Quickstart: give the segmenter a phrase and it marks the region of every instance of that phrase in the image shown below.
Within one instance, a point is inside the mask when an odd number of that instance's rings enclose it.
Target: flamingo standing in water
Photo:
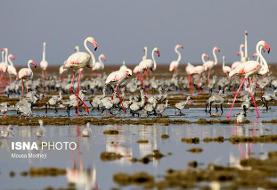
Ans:
[[[194,66],[190,63],[188,63],[186,68],[186,72],[188,76],[188,77],[190,92],[192,95],[192,91],[193,81],[192,79],[193,75],[199,75],[198,88],[200,88],[200,82],[202,74],[205,72],[205,67],[202,65]],[[207,55],[202,54],[202,57],[206,57]]]
[[[0,80],[2,81],[2,74],[6,73],[7,72],[8,64],[8,59],[7,61],[8,53],[8,49],[6,48],[1,48],[0,51],[2,51],[2,62],[0,64],[0,74],[1,74],[0,78],[1,78]]]
[[[230,71],[231,71],[231,67],[225,65],[225,56],[222,57],[223,62],[222,63],[222,67],[223,73],[227,75],[227,78]]]
[[[123,101],[123,100],[121,96],[121,92],[120,94],[119,88],[120,84],[121,84],[127,79],[131,76],[132,76],[132,70],[130,69],[125,69],[127,70],[121,69],[118,70],[113,72],[109,74],[105,82],[105,85],[112,84],[112,83],[116,85],[115,88],[114,93],[112,97],[113,98],[115,94],[117,95],[120,100],[121,107],[122,107],[124,111],[126,111],[125,110],[122,103]]]
[[[42,76],[45,80],[46,75],[46,71],[48,66],[48,63],[46,59],[46,42],[43,42],[43,46],[42,59],[40,63],[40,66],[42,70]]]
[[[169,70],[171,72],[173,71],[174,72],[173,76],[175,76],[176,72],[177,74],[179,63],[180,65],[181,58],[181,54],[179,50],[180,48],[183,49],[183,46],[179,44],[178,43],[175,47],[175,49],[174,49],[178,57],[177,56],[177,60],[175,60],[170,63]]]
[[[87,106],[79,96],[80,83],[80,79],[82,71],[82,68],[87,67],[91,68],[95,62],[95,57],[94,55],[88,47],[87,43],[91,43],[94,48],[95,52],[97,49],[98,45],[96,41],[93,37],[87,37],[84,41],[84,46],[87,52],[76,52],[69,56],[64,65],[64,67],[68,69],[72,69],[72,77],[71,84],[69,90],[70,93],[73,94],[73,90],[72,89],[74,85],[75,75],[76,72],[79,72],[78,79],[78,83],[77,88],[75,94],[77,98],[81,101],[85,108],[87,112],[88,113],[89,113],[89,109]]]
[[[104,63],[103,62],[107,60],[107,58],[104,54],[100,54],[98,58],[98,62],[95,62],[92,68],[92,71],[100,71],[104,69]]]
[[[64,67],[66,61],[65,60],[64,64],[59,67],[59,71],[60,79],[62,82],[63,80],[62,74],[66,71],[67,71],[67,68]],[[79,52],[79,46],[75,46],[74,48],[74,52]]]
[[[147,59],[148,51],[148,47],[146,45],[144,48],[144,57],[143,55],[142,60],[146,60]]]
[[[227,115],[227,119],[230,119],[235,101],[236,101],[237,96],[241,89],[246,79],[249,79],[250,76],[256,74],[264,75],[269,72],[268,66],[267,62],[263,56],[261,51],[263,50],[268,52],[269,54],[270,52],[270,45],[266,42],[262,40],[257,43],[256,47],[256,51],[258,58],[261,61],[255,61],[253,60],[242,63],[229,72],[229,77],[231,77],[235,75],[239,75],[244,76],[243,80],[242,80],[233,100],[232,105]],[[256,105],[255,99],[251,91],[249,91],[252,100],[255,107],[257,118],[259,118],[259,112]],[[250,86],[250,79],[249,81],[248,81]]]
[[[246,46],[243,44],[241,44],[239,49],[240,49],[238,53],[236,54],[240,56],[240,61],[236,61],[231,65],[231,69],[233,69],[240,64],[245,61],[244,53],[243,48]]]
[[[37,63],[35,61],[30,59],[27,64],[28,66],[28,68],[23,68],[19,70],[18,75],[18,79],[22,81],[22,91],[21,95],[24,96],[24,79],[28,79],[33,78],[33,73],[31,67],[31,65],[35,67],[36,69]]]
[[[8,62],[9,64],[7,68],[7,71],[9,75],[10,82],[11,84],[11,76],[15,76],[16,78],[17,74],[17,73],[16,69],[13,64],[13,60],[15,60],[15,56],[11,54],[8,56]]]
[[[147,73],[147,77],[149,73],[151,70],[152,72],[156,70],[157,65],[155,57],[156,54],[159,58],[160,56],[160,52],[159,48],[155,47],[154,49],[153,47],[152,54],[152,59],[146,59],[142,60],[139,64],[139,69],[142,70]],[[145,77],[142,77],[142,87],[143,85],[143,81],[144,79],[143,78]]]
[[[217,65],[218,61],[216,53],[219,53],[220,51],[221,50],[217,47],[214,47],[212,53],[213,51],[213,55],[214,59],[212,62],[212,60],[206,61],[203,65],[206,71],[207,69],[208,71],[208,82],[209,84],[210,74],[211,70]]]

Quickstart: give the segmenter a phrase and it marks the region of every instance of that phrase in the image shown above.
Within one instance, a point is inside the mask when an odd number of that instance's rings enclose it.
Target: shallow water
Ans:
[[[180,126],[176,125],[164,126],[91,126],[92,132],[92,136],[88,138],[80,137],[80,132],[85,126],[46,126],[46,131],[45,136],[39,139],[34,136],[36,127],[14,127],[15,136],[5,139],[1,139],[0,156],[0,178],[2,182],[0,184],[0,189],[42,189],[47,186],[58,187],[65,187],[68,182],[76,180],[79,182],[78,189],[91,189],[94,185],[102,189],[110,189],[116,186],[113,182],[112,177],[114,173],[121,171],[132,173],[136,171],[146,171],[156,176],[163,174],[167,169],[172,168],[176,169],[185,168],[189,161],[195,160],[203,164],[199,167],[202,167],[209,163],[216,163],[225,165],[229,165],[230,161],[235,165],[237,160],[253,156],[261,158],[266,157],[266,153],[271,150],[276,150],[276,144],[253,144],[249,143],[236,145],[233,145],[227,141],[221,144],[217,143],[210,143],[206,144],[202,142],[196,145],[182,143],[180,138],[187,137],[215,137],[220,136],[229,137],[232,135],[248,135],[277,134],[277,128],[270,124],[264,125],[256,123],[242,126],[222,125],[184,125]],[[59,151],[55,150],[45,151],[41,151],[41,153],[47,153],[47,159],[11,159],[11,142],[15,141],[75,141],[80,147],[74,151]],[[68,176],[54,177],[37,177],[35,178],[19,176],[20,172],[25,171],[32,167],[56,167],[68,169]],[[134,157],[139,158],[148,154],[154,149],[158,149],[164,154],[172,153],[172,155],[168,155],[160,160],[155,160],[146,165],[139,163],[131,163],[129,158]],[[125,156],[119,160],[110,162],[103,162],[100,158],[100,154],[105,151],[117,152]],[[102,131],[107,129],[115,129],[119,131],[119,135],[104,135]],[[204,151],[199,154],[194,154],[186,151],[193,147],[201,147]],[[150,142],[146,144],[137,144],[138,139],[146,139]],[[160,134],[167,134],[171,137],[167,139],[162,139]],[[16,176],[12,178],[9,175],[10,171],[16,171]],[[30,151],[28,152],[38,153],[38,151]],[[255,127],[258,130],[250,130]],[[22,153],[27,151],[16,151]]]

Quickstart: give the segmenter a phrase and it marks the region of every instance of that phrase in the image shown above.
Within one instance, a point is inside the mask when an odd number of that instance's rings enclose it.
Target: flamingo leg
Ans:
[[[241,89],[246,79],[247,78],[243,78],[243,80],[242,80],[240,85],[238,89],[239,90],[237,90],[235,95],[230,109],[228,113],[227,114],[227,119],[230,119],[234,105],[235,102],[239,92],[240,92]]]
[[[78,82],[77,86],[76,93],[79,94],[80,86],[80,81],[82,73],[82,70],[80,70],[78,76]]]
[[[119,90],[118,85],[117,86],[116,91],[118,95],[118,99],[119,97],[121,107],[124,112],[125,114],[126,112],[126,110],[124,106],[123,105],[123,99]]]
[[[256,103],[254,95],[250,92],[249,91],[251,99],[254,105],[256,113],[256,118],[259,118],[260,117],[260,113]]]
[[[73,73],[72,72],[73,75],[71,81],[70,87],[69,90],[70,94],[73,94],[73,87],[75,78],[75,74]]]
[[[22,78],[21,82],[22,80],[22,89],[21,96],[24,96],[24,83]]]

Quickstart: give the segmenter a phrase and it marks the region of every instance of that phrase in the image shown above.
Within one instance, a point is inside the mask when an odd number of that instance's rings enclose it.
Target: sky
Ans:
[[[100,45],[95,55],[103,53],[107,56],[107,64],[121,64],[124,59],[127,64],[137,64],[143,56],[143,47],[148,46],[149,50],[157,46],[161,52],[161,57],[157,59],[158,64],[168,64],[175,59],[174,46],[178,43],[183,44],[182,57],[182,63],[201,63],[201,54],[205,52],[211,55],[212,47],[217,46],[221,48],[220,59],[224,54],[228,63],[240,59],[235,54],[243,40],[243,33],[246,29],[249,33],[249,51],[251,55],[254,50],[256,43],[260,40],[266,40],[271,46],[271,55],[266,55],[266,59],[270,62],[277,62],[277,43],[276,39],[277,33],[276,18],[277,20],[277,0],[141,0],[137,1],[125,0],[0,0],[0,16],[1,20],[0,35],[0,47],[8,47],[16,57],[14,65],[25,64],[30,57],[40,63],[43,40],[47,42],[47,50],[46,54],[47,60],[51,65],[60,65],[73,51],[75,45],[79,45],[83,51],[83,40],[88,36],[93,36]]]

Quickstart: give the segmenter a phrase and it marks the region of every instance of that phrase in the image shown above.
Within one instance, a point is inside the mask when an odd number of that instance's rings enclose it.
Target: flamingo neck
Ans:
[[[99,63],[103,64],[102,57],[100,55],[98,58]]]
[[[84,42],[84,46],[86,50],[90,55],[92,60],[92,64],[95,64],[96,60],[94,55],[90,49],[89,49],[87,45],[88,41],[89,40],[85,40]]]
[[[6,47],[5,52],[5,63],[8,64],[8,49]]]
[[[13,62],[12,61],[9,56],[8,58],[8,62],[10,66],[13,66]]]
[[[262,50],[262,46],[260,45],[256,47],[256,49],[258,57],[260,60],[259,64],[261,65],[261,69],[259,70],[264,71],[268,71],[268,64],[261,52]],[[264,74],[266,73],[262,73],[260,74]]]
[[[204,65],[207,61],[206,59],[205,61],[205,55],[202,55],[201,58]],[[192,65],[189,63],[188,63],[188,64]]]
[[[3,56],[5,56],[5,52],[3,50],[2,52],[2,57],[1,61],[4,62],[5,61],[5,57]]]
[[[28,62],[27,65],[28,65],[28,69],[32,70],[30,64],[30,62]]]
[[[244,40],[244,55],[246,62],[248,59],[248,36],[246,32],[244,36],[245,37]]]
[[[42,60],[45,61],[46,55],[46,45],[47,44],[43,43],[43,47]]]
[[[145,53],[142,59],[144,60],[147,59],[148,49],[146,46],[144,49]]]
[[[214,63],[216,66],[218,62],[217,56],[215,52],[215,48],[213,51]]]
[[[155,50],[153,48],[152,53],[152,58],[154,65],[153,71],[154,70],[156,69],[156,64],[155,55],[154,57]]]
[[[177,61],[178,64],[181,60],[181,53],[180,53],[178,48],[175,48],[175,51],[178,56]]]
[[[223,57],[223,59],[222,66],[225,67],[225,57]]]
[[[240,59],[242,63],[245,59],[245,57],[243,49],[243,45],[241,45],[240,48]]]

